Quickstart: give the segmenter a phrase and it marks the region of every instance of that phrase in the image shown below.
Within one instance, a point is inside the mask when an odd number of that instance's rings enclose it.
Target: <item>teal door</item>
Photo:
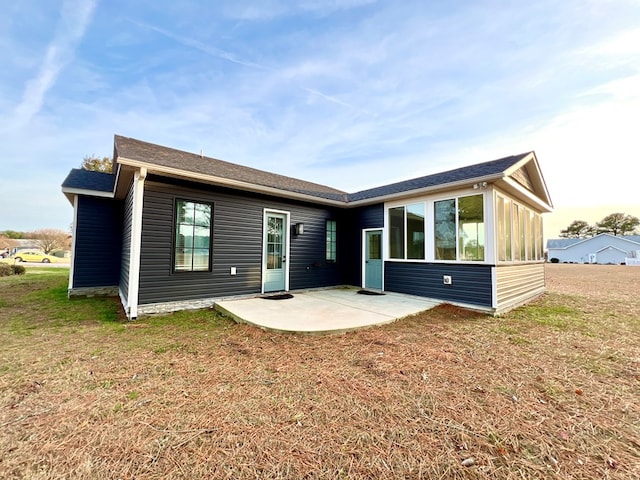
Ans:
[[[286,265],[286,215],[277,213],[267,213],[265,217],[265,226],[264,265],[264,292],[284,291],[286,284],[286,274],[287,270]]]
[[[363,287],[378,290],[382,290],[383,286],[383,271],[382,248],[382,230],[365,231],[364,274],[365,279]]]

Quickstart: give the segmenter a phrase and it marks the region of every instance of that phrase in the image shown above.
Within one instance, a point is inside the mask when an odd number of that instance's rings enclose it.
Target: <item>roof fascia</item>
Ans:
[[[113,192],[84,189],[76,188],[62,187],[62,192],[71,200],[72,196],[77,195],[90,196],[94,197],[109,198],[114,198],[114,194]]]
[[[511,188],[512,188],[525,197],[533,204],[539,207],[542,211],[547,212],[552,212],[554,208],[550,204],[520,185],[520,184],[509,177],[505,176],[502,180]]]
[[[274,188],[212,175],[201,174],[164,166],[160,166],[153,164],[134,160],[123,157],[118,157],[118,163],[136,168],[146,168],[149,173],[157,173],[176,178],[185,178],[212,184],[264,194],[275,195],[292,199],[327,205],[346,207],[346,202],[337,200],[328,199],[316,196]]]
[[[533,165],[535,172],[535,176],[534,185],[539,189],[544,196],[540,198],[544,203],[550,207],[549,211],[553,210],[553,206],[548,189],[538,162],[535,152],[532,151],[519,161],[504,171],[507,177],[509,177],[515,172],[521,168],[527,166],[529,164]]]
[[[486,182],[489,183],[495,182],[503,178],[502,174],[485,176],[473,178],[454,182],[450,182],[406,191],[383,195],[355,201],[350,201],[348,206],[351,207],[365,206],[371,204],[385,202],[434,193],[447,190],[453,190],[463,188],[476,183]]]

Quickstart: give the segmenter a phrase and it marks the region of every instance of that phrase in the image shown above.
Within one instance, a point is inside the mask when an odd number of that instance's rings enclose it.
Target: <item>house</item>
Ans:
[[[370,289],[424,296],[491,313],[504,312],[541,294],[544,289],[542,214],[553,208],[535,153],[531,152],[353,193],[116,135],[114,142],[114,170],[112,174],[75,169],[65,178],[61,189],[74,207],[72,258],[68,295],[118,294],[129,319],[145,314],[211,306],[221,299],[283,291],[349,285]]]
[[[593,237],[587,238],[574,238],[552,239],[547,241],[548,257],[551,260],[555,258],[561,263],[619,264],[640,264],[640,235],[615,236],[607,233],[602,233]]]

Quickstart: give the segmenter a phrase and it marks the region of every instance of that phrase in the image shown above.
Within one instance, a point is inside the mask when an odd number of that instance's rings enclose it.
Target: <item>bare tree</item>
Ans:
[[[67,232],[61,230],[51,229],[41,229],[36,231],[35,231],[28,234],[28,238],[32,239],[37,246],[43,250],[46,254],[58,249],[65,249],[68,243],[69,235]]]

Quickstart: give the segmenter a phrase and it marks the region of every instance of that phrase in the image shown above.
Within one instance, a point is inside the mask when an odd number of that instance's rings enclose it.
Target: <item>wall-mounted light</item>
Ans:
[[[486,189],[487,187],[487,182],[478,182],[480,183],[475,183],[473,186],[474,189]]]
[[[303,235],[304,233],[304,224],[302,223],[296,223],[294,226],[294,231],[295,235]]]

